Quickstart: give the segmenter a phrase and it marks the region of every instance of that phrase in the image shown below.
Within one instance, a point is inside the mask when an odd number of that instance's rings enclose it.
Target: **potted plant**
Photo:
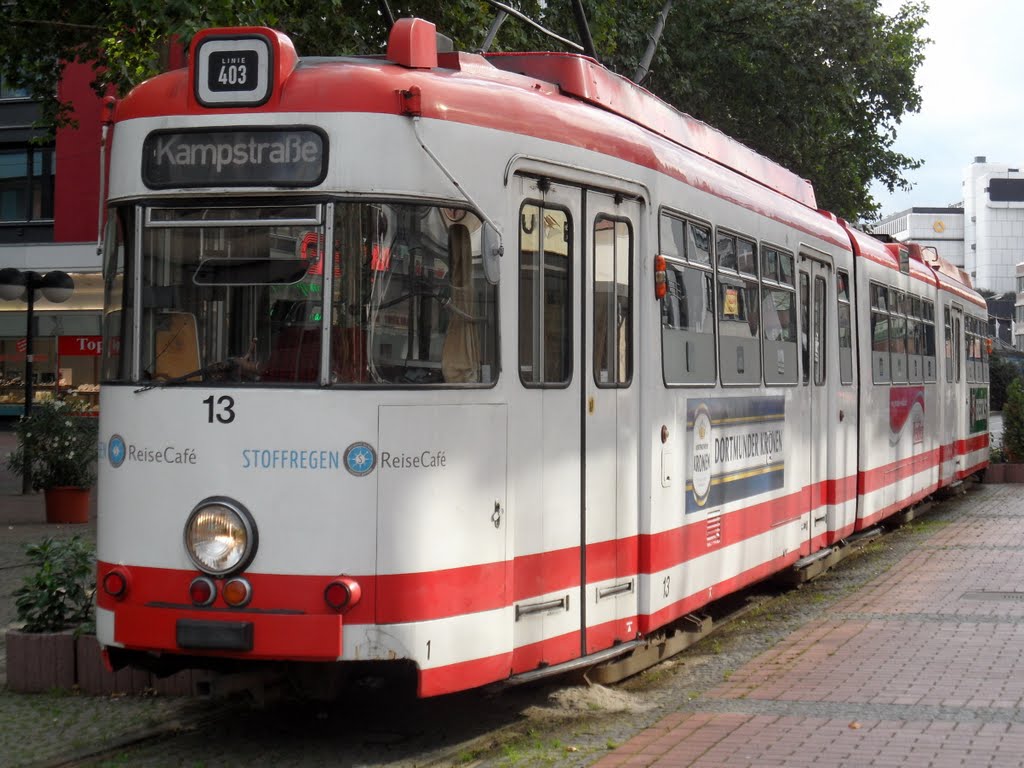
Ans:
[[[33,405],[29,415],[21,418],[16,427],[17,447],[8,458],[8,466],[14,474],[23,475],[28,468],[34,490],[43,490],[46,495],[47,523],[84,523],[88,521],[90,488],[95,484],[98,426],[95,418],[83,415],[88,409],[88,404],[75,398],[49,400]]]
[[[36,692],[59,688],[70,689],[75,683],[76,634],[93,631],[94,556],[91,546],[77,535],[68,539],[49,538],[38,544],[26,545],[25,552],[34,569],[14,593],[17,620],[21,627],[7,631],[6,642],[8,688],[20,692]]]

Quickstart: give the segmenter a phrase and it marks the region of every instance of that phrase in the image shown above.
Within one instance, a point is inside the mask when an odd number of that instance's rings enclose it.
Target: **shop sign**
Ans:
[[[58,337],[58,354],[61,356],[88,356],[97,357],[101,355],[102,345],[102,337],[98,335],[91,336],[62,336]]]

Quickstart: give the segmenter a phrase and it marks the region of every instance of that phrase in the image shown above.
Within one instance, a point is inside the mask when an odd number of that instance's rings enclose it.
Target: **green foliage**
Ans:
[[[892,150],[902,116],[920,110],[920,90],[914,81],[928,40],[921,36],[927,6],[918,0],[909,0],[891,17],[880,12],[878,0],[690,0],[672,4],[647,87],[666,101],[720,129],[812,181],[819,205],[852,220],[875,217],[878,207],[867,189],[875,179],[891,190],[908,188],[903,172],[919,167],[921,162]],[[0,3],[0,70],[12,85],[27,87],[43,102],[46,123],[69,118],[53,87],[66,61],[95,61],[97,91],[121,93],[162,69],[169,39],[187,44],[198,29],[222,25],[266,25],[289,34],[301,56],[381,53],[386,45],[386,24],[377,3],[328,0],[312,6],[290,0],[79,0],[73,4],[46,0]],[[648,47],[648,37],[666,0],[589,0],[586,4],[590,32],[602,63],[631,78]],[[389,4],[395,17],[414,16],[429,19],[462,50],[475,51],[483,41],[497,11],[480,0],[408,0]],[[515,5],[523,13],[566,38],[578,39],[570,0],[524,0]],[[560,50],[563,46],[511,16],[502,25],[491,50]]]
[[[93,619],[93,603],[95,558],[91,548],[79,535],[68,539],[48,538],[38,544],[27,545],[25,551],[35,571],[25,577],[22,586],[13,592],[18,620],[24,623],[24,630],[28,632],[56,632],[71,628],[89,629]]]
[[[1021,375],[1020,369],[1013,363],[996,354],[992,354],[989,359],[990,409],[994,411],[999,411],[1003,409],[1009,385],[1013,380]]]
[[[88,409],[88,404],[75,398],[63,400],[49,400],[34,405],[28,417],[22,417],[16,426],[17,446],[8,459],[8,468],[19,476],[24,472],[26,452],[30,459],[32,485],[37,490],[59,487],[91,487],[96,481],[95,459],[97,454],[98,426],[96,418],[80,415]]]
[[[1007,390],[1007,397],[1002,409],[1003,421],[1003,450],[1009,462],[1024,462],[1024,379],[1017,377],[1010,384]]]

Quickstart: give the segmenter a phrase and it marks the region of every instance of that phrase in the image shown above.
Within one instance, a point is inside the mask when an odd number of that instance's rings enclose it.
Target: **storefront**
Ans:
[[[102,277],[97,273],[70,273],[75,285],[72,298],[62,304],[53,304],[40,297],[34,304],[33,361],[33,402],[41,402],[61,393],[71,393],[87,401],[91,410],[98,411],[101,340],[101,320],[103,296]],[[0,301],[0,416],[17,416],[23,412],[25,399],[26,305],[24,301]]]

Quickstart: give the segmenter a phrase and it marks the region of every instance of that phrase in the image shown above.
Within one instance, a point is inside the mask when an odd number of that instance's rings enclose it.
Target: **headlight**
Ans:
[[[224,576],[244,569],[252,560],[255,555],[258,539],[256,527],[249,512],[238,502],[223,497],[213,497],[200,502],[190,514],[185,527],[184,542],[187,553],[197,568],[206,573],[215,576]]]

